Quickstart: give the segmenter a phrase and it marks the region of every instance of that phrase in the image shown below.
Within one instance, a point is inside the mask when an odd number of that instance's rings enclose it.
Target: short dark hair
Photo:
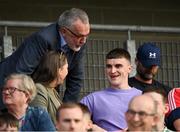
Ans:
[[[106,59],[113,59],[124,58],[128,60],[130,63],[131,61],[131,57],[128,51],[124,49],[120,48],[116,48],[114,49],[107,53],[109,54],[106,55]]]
[[[83,114],[84,114],[84,110],[82,109],[82,105],[80,103],[70,102],[66,102],[68,103],[63,103],[58,109],[56,113],[56,119],[58,122],[59,118],[60,114],[59,116],[61,110],[64,109],[78,108],[80,108]]]
[[[46,53],[42,58],[37,68],[33,74],[32,76],[33,80],[37,83],[37,82],[42,83],[49,83],[54,80],[57,76],[57,70],[63,66],[67,63],[67,58],[65,54],[65,53],[58,51],[50,51]]]
[[[17,127],[18,130],[19,122],[17,118],[16,118],[11,114],[7,112],[5,113],[0,114],[0,127],[5,124],[7,125],[5,126],[16,127]]]
[[[85,105],[81,103],[79,103],[80,106],[84,114],[89,114],[91,117],[91,114],[89,108]]]

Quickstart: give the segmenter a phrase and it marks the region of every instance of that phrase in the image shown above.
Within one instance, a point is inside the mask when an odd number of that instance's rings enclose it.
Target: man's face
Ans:
[[[90,32],[90,24],[88,23],[84,24],[83,22],[82,24],[82,21],[78,19],[79,20],[75,21],[71,27],[62,27],[62,32],[61,32],[70,49],[72,49],[74,51],[79,51],[82,46],[86,43],[86,40]]]
[[[126,113],[126,120],[128,125],[128,129],[131,131],[151,131],[154,126],[156,125],[155,119],[155,115],[152,104],[151,104],[148,102],[146,102],[142,99],[137,99],[139,100],[134,100],[130,105],[128,111]]]
[[[116,88],[118,88],[124,84],[122,83],[126,83],[128,78],[128,76],[131,71],[131,67],[130,63],[127,59],[123,58],[119,58],[117,59],[107,59],[106,62],[106,72],[108,80],[110,83],[111,87]]]
[[[11,79],[7,81],[3,89],[3,101],[4,103],[7,107],[12,106],[21,106],[27,103],[28,97],[29,96],[26,96],[25,92],[19,89],[20,83],[21,85],[21,80],[19,79]]]
[[[150,96],[156,101],[157,105],[157,111],[158,115],[162,118],[163,117],[164,119],[165,114],[167,111],[165,103],[163,100],[163,98],[161,94],[154,92],[146,92],[148,93],[143,93]]]
[[[83,119],[83,113],[81,109],[77,107],[73,108],[67,108],[60,110],[60,114],[59,119],[57,122],[56,126],[59,131],[63,131],[78,132],[82,132],[86,131],[82,129],[84,129],[83,124],[84,126]]]
[[[144,80],[149,80],[153,79],[156,74],[157,74],[158,70],[159,67],[154,65],[155,66],[152,66],[149,68],[144,67],[141,62],[137,60],[136,62],[137,66],[136,70],[139,76]]]

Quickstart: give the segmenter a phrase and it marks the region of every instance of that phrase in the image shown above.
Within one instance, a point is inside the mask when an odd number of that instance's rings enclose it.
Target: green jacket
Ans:
[[[56,123],[56,113],[58,108],[62,103],[61,99],[60,101],[60,97],[59,95],[55,89],[56,88],[50,88],[46,87],[43,85],[39,83],[36,83],[37,90],[37,94],[35,98],[30,104],[32,106],[37,106],[45,108],[48,112],[54,124]]]

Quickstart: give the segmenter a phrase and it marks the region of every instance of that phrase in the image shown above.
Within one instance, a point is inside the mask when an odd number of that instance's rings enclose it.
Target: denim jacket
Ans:
[[[25,115],[23,121],[22,119],[22,123],[19,129],[21,131],[56,131],[55,126],[53,124],[49,115],[45,109],[38,107],[28,107]]]

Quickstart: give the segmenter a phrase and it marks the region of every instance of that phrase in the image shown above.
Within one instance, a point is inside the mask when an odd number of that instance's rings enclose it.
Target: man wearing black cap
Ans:
[[[149,87],[160,88],[165,90],[166,94],[168,94],[168,92],[172,89],[169,87],[164,85],[156,80],[154,80],[154,76],[157,74],[160,64],[160,50],[155,44],[151,43],[145,43],[139,47],[137,52],[135,62],[137,67],[136,68],[137,73],[136,74],[134,77],[129,78],[128,82],[130,86],[132,86],[142,91]]]

